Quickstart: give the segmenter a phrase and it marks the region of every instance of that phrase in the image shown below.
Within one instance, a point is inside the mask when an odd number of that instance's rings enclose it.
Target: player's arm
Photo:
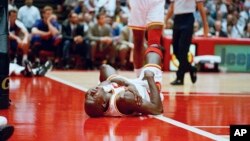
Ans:
[[[122,104],[123,103],[128,108],[133,111],[137,113],[148,114],[156,115],[164,113],[163,112],[163,108],[159,92],[154,80],[154,76],[152,72],[150,71],[145,71],[145,77],[144,77],[147,81],[149,85],[150,93],[150,101],[143,99],[141,97],[138,93],[134,93],[134,91],[130,89],[127,90],[131,91],[131,93],[123,96],[123,97],[120,98]]]
[[[47,32],[39,30],[37,27],[33,27],[31,32],[32,32],[33,35],[39,35],[43,37],[46,37],[50,35],[50,32]]]
[[[56,35],[60,34],[59,29],[57,27],[57,23],[55,22],[57,18],[56,15],[51,15],[48,19],[47,23],[48,25],[49,30],[53,36],[57,36]],[[51,23],[54,22],[56,23]]]
[[[17,26],[21,29],[21,31],[24,35],[23,42],[24,40],[27,44],[28,43],[29,37],[29,33],[27,29],[24,25],[24,24],[17,20],[16,22]]]
[[[197,7],[199,11],[202,18],[203,25],[204,31],[204,36],[207,37],[209,32],[209,28],[206,15],[206,11],[205,13],[203,2],[197,2]]]
[[[114,82],[121,86],[125,86],[134,85],[132,84],[125,79],[121,77],[114,77],[112,78],[108,81],[113,82]]]
[[[13,39],[18,41],[19,43],[21,39],[13,33],[11,32],[9,32],[9,35],[10,39]]]

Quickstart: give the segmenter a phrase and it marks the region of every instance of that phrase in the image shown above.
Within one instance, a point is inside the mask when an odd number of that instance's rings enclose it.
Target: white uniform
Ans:
[[[196,2],[202,2],[205,0],[171,0],[169,1],[174,2],[174,14],[176,15],[188,13],[192,13],[195,12],[196,8]]]
[[[163,25],[164,23],[164,12],[165,0],[129,0],[129,6],[131,7],[130,14],[128,22],[128,26],[132,28],[133,29],[137,29],[144,30],[150,25],[154,24]]]
[[[157,85],[158,84],[159,84],[161,88],[162,76],[162,71],[158,68],[150,66],[148,67],[144,67],[140,76],[138,79],[129,79],[122,76],[118,75],[113,76],[112,78],[117,77],[122,78],[128,81],[134,85],[139,93],[140,96],[145,100],[150,101],[150,97],[149,95],[150,93],[149,86],[146,80],[142,80],[144,76],[144,72],[145,70],[149,70],[153,72],[154,74],[154,79]],[[124,86],[119,87],[116,83],[112,83],[106,86],[103,86],[104,90],[104,91],[108,92],[112,91],[112,95],[109,102],[109,107],[107,111],[105,112],[105,116],[126,116],[118,111],[116,104],[116,98],[120,92],[126,91],[125,90]],[[163,100],[163,95],[160,91],[160,95],[162,102]]]

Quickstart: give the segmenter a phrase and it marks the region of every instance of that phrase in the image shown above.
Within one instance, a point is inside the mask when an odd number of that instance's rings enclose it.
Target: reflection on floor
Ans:
[[[110,141],[129,140],[147,141],[156,140],[163,141],[167,140],[190,141],[208,141],[212,139],[207,137],[159,120],[149,117],[134,117],[112,118],[99,118],[95,119],[89,118],[84,112],[84,107],[83,103],[84,97],[84,92],[69,86],[45,77],[36,77],[30,78],[16,77],[12,77],[10,81],[10,96],[12,104],[9,109],[0,111],[0,115],[6,116],[10,124],[15,125],[15,132],[9,141],[49,141],[53,140],[68,141],[89,141],[112,140]],[[169,86],[164,78],[165,84],[164,91],[166,92],[164,102],[164,116],[180,122],[211,133],[215,135],[229,135],[229,124],[250,124],[249,106],[250,100],[250,93],[244,82],[250,76],[238,75],[234,75],[216,74],[211,78],[210,74],[199,74],[200,79],[196,85],[189,83],[187,77],[186,86],[176,87]],[[91,72],[88,76],[81,76],[80,72],[71,72],[70,75],[76,85],[84,86],[87,82],[89,87],[98,79],[98,72]],[[242,87],[237,87],[236,91],[230,93],[223,86],[227,87],[235,85],[236,78],[238,82],[242,82]],[[192,92],[188,94],[180,90],[187,86],[192,87]],[[52,72],[50,75],[57,77],[66,72]],[[178,93],[173,93],[168,90],[173,89]],[[168,80],[172,74],[166,74]],[[63,76],[59,78],[69,81]],[[232,77],[232,81],[228,81],[228,77]],[[212,88],[219,83],[218,88]],[[221,80],[211,80],[216,78]],[[224,80],[227,84],[222,84]],[[77,85],[77,81],[81,83]],[[198,84],[206,82],[206,84]],[[203,82],[202,79],[207,80]]]

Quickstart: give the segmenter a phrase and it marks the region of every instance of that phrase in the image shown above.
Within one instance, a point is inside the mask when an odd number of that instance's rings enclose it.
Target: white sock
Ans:
[[[136,72],[136,77],[138,78],[139,77],[142,70],[142,68],[138,68],[140,69],[134,69],[135,74]]]
[[[21,73],[25,68],[25,67],[15,64],[12,64],[14,74],[16,75],[20,75]]]
[[[32,71],[34,75],[36,75],[39,69],[37,68],[33,68]]]
[[[0,117],[0,126],[8,124],[7,123],[7,119],[5,117],[1,116]]]

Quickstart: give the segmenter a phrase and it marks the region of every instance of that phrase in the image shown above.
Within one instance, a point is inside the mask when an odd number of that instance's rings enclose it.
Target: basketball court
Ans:
[[[186,77],[184,86],[172,86],[169,84],[174,78],[175,74],[171,72],[164,73],[163,85],[164,99],[164,111],[163,115],[157,116],[131,117],[125,117],[113,118],[109,117],[101,118],[89,118],[84,111],[84,93],[89,88],[97,84],[99,75],[97,71],[52,71],[45,77],[35,77],[31,78],[17,77],[11,77],[10,82],[10,97],[12,101],[9,109],[0,111],[0,115],[6,116],[10,124],[14,125],[15,131],[9,141],[53,141],[57,140],[64,141],[164,141],[168,140],[183,141],[213,141],[211,140],[225,141],[229,141],[229,127],[233,124],[250,124],[250,118],[249,110],[250,104],[250,89],[249,85],[250,75],[246,73],[198,73],[198,81],[192,85],[188,74]],[[125,71],[119,71],[119,74],[132,78],[135,77],[133,72]]]

